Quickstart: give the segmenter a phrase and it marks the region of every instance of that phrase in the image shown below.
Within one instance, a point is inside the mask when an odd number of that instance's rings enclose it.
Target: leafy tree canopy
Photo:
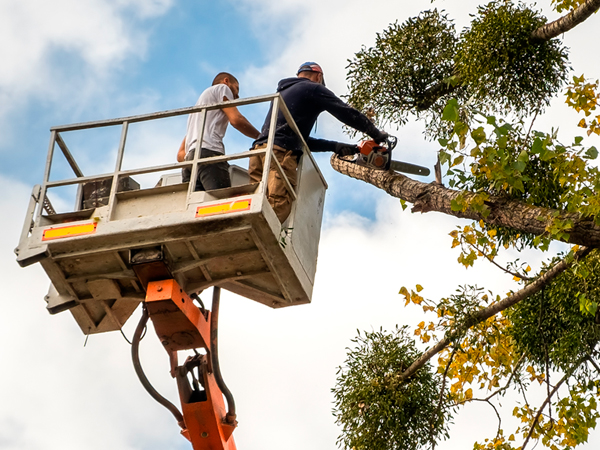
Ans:
[[[411,115],[426,121],[426,135],[440,144],[439,165],[445,168],[445,182],[422,183],[394,173],[371,171],[334,157],[330,160],[335,170],[368,182],[413,205],[413,211],[436,211],[474,221],[450,231],[451,245],[459,250],[458,262],[468,268],[482,259],[513,275],[521,288],[503,298],[476,286],[464,286],[439,301],[422,297],[423,286],[400,290],[408,305],[417,305],[433,319],[417,324],[412,333],[426,350],[422,352],[406,329],[359,334],[334,387],[337,420],[343,429],[338,444],[352,450],[377,450],[432,448],[447,435],[448,425],[461,406],[478,400],[489,404],[498,418],[497,434],[474,444],[474,449],[523,450],[534,443],[554,450],[570,449],[586,441],[598,420],[600,313],[600,174],[595,162],[599,151],[579,136],[569,143],[560,142],[556,130],[536,130],[535,119],[549,106],[550,100],[562,91],[568,105],[582,115],[578,123],[587,136],[600,133],[598,81],[569,74],[567,51],[557,37],[583,22],[600,8],[600,0],[552,0],[555,10],[568,14],[551,23],[530,5],[498,0],[477,8],[469,27],[458,34],[447,15],[434,9],[389,27],[376,37],[375,47],[360,49],[348,66],[349,103],[370,114],[377,123],[405,123]],[[574,244],[570,251],[550,259],[537,274],[518,259],[502,267],[497,256],[506,249],[546,249],[553,240]],[[510,390],[522,396],[511,412],[521,425],[506,431],[497,402]],[[527,395],[533,385],[543,389],[546,399],[535,405]],[[437,356],[437,369],[430,366]]]

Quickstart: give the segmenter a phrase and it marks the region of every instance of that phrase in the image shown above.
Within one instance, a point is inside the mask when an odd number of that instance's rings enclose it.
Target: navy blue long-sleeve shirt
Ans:
[[[310,138],[309,134],[321,112],[326,111],[345,124],[374,138],[379,137],[381,133],[366,116],[339,99],[335,94],[324,86],[305,78],[288,78],[280,81],[277,89],[289,110],[304,139],[312,152],[334,151],[336,142],[320,139]],[[277,118],[274,144],[298,154],[302,154],[302,145],[300,139],[288,124],[280,111]],[[265,144],[268,139],[272,110],[272,104],[259,135],[252,146]]]

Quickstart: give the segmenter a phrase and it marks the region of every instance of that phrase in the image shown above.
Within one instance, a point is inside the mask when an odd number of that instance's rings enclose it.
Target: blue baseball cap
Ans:
[[[297,72],[298,75],[302,72],[315,72],[323,74],[323,71],[320,65],[315,62],[304,62],[299,68]],[[323,78],[323,85],[325,86],[324,76]]]

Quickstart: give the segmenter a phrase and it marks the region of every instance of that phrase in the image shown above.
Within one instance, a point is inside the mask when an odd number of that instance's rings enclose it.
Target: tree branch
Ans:
[[[467,202],[474,197],[474,193],[458,191],[433,183],[429,184],[414,180],[396,172],[373,170],[339,158],[334,154],[331,158],[330,163],[335,170],[343,174],[366,182],[383,190],[392,196],[414,204],[412,211],[424,213],[434,211],[460,218],[470,219],[476,221],[484,220],[488,225],[509,227],[521,232],[542,235],[546,234],[546,227],[551,225],[554,219],[563,220],[570,220],[574,226],[568,231],[569,237],[566,242],[594,248],[600,246],[600,226],[596,225],[591,218],[585,218],[577,213],[568,213],[558,210],[533,206],[517,200],[511,200],[501,197],[492,197],[485,203],[491,211],[487,217],[469,208],[465,211],[452,211],[451,202],[462,194]]]
[[[600,8],[600,0],[587,0],[587,1],[574,10],[562,17],[539,28],[532,33],[532,39],[540,41],[546,41],[556,37],[570,30],[587,19]]]
[[[538,292],[560,274],[572,265],[573,261],[584,258],[591,252],[591,249],[583,247],[577,251],[573,260],[565,258],[556,264],[537,279],[522,289],[498,302],[473,314],[470,319],[463,324],[461,328],[466,329],[484,321],[509,307],[514,305],[525,298]],[[454,331],[425,352],[403,372],[397,375],[397,380],[400,382],[404,381],[418,371],[428,361],[445,348],[459,335],[460,331]]]

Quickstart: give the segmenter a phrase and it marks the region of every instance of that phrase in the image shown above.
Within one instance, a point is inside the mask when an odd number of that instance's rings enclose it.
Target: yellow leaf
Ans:
[[[421,292],[423,289],[423,287],[421,285],[417,284],[416,287],[417,292]]]
[[[528,265],[526,269],[525,270],[526,272],[530,272],[532,270],[530,266]]]
[[[514,275],[513,280],[517,282],[521,281],[521,278],[520,278],[516,276],[515,277]]]
[[[497,235],[497,230],[495,229],[490,229],[492,230],[488,230],[488,235],[491,237],[493,237]]]
[[[457,230],[453,230],[453,231],[449,233],[450,236],[454,238],[457,238],[458,236],[458,232]]]
[[[465,396],[467,399],[471,399],[473,396],[473,392],[471,388],[470,388],[466,391],[465,392]]]

